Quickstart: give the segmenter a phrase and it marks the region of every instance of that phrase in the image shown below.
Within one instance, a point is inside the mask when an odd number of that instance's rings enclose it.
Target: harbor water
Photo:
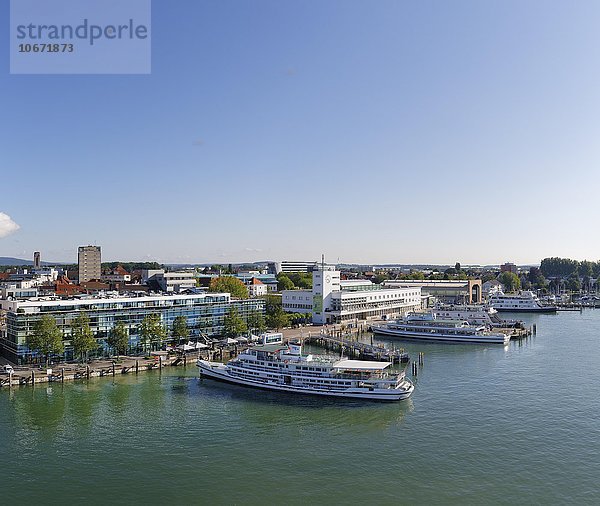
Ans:
[[[415,392],[409,401],[387,404],[342,401],[259,391],[198,379],[195,365],[135,375],[0,390],[0,453],[3,463],[0,473],[0,498],[3,504],[124,504],[266,504],[600,504],[600,309],[549,315],[509,315],[537,325],[537,334],[508,346],[401,343],[415,360],[424,351],[424,366],[419,368]]]

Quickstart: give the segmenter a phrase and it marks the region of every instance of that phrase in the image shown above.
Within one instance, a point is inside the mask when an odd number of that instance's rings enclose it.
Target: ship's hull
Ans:
[[[494,307],[499,312],[503,312],[526,313],[556,313],[558,309],[555,307],[550,307],[528,308],[510,308]]]
[[[386,401],[390,402],[403,400],[408,398],[414,390],[414,385],[410,384],[409,390],[390,390],[375,389],[372,391],[366,388],[352,388],[342,391],[323,391],[297,386],[281,384],[275,382],[261,381],[255,381],[237,377],[229,376],[226,365],[213,363],[202,360],[198,360],[197,364],[200,370],[201,377],[225,382],[242,386],[282,392],[307,395],[314,395],[326,397],[361,399],[372,401]]]
[[[437,334],[431,333],[427,334],[423,333],[406,331],[397,329],[391,329],[383,327],[373,327],[372,330],[374,333],[404,340],[411,340],[454,343],[481,344],[500,344],[505,345],[509,343],[510,337],[503,335],[464,335],[466,336]]]

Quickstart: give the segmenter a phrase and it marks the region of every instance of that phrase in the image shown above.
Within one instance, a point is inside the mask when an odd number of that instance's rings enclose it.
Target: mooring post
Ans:
[[[115,363],[113,360],[112,365],[112,375],[114,378],[115,374]]]
[[[135,365],[135,370],[136,374],[138,374],[139,362],[136,358]]]
[[[35,381],[35,373],[32,369],[31,374],[31,380],[32,386],[34,385]]]
[[[64,382],[64,368],[61,368],[61,382],[65,383]]]

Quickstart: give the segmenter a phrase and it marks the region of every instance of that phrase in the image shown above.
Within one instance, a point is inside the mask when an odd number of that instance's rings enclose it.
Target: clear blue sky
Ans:
[[[600,247],[597,220],[600,210],[600,1],[421,1],[243,0],[179,1],[154,0],[152,15],[152,74],[135,76],[9,75],[8,48],[0,52],[0,209],[21,227],[0,240],[0,256],[30,257],[38,249],[46,260],[75,261],[77,245],[100,244],[106,260],[155,260],[169,262],[229,262],[274,259],[312,260],[324,253],[329,261],[439,263],[534,263],[546,256],[599,259]],[[8,4],[0,3],[0,40],[8,41]]]

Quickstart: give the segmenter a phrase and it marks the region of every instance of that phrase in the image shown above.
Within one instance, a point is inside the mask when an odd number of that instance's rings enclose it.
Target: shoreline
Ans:
[[[115,360],[100,360],[87,364],[61,364],[47,367],[19,367],[13,374],[0,376],[0,389],[24,386],[32,386],[36,384],[82,380],[97,377],[113,377],[117,375],[134,374],[161,369],[167,367],[185,366],[190,362],[195,363],[200,353],[181,356],[148,358],[121,357]]]

